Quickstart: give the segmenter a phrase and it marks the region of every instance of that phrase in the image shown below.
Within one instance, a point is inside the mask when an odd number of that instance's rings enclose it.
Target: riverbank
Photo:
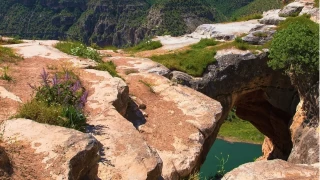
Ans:
[[[218,136],[217,138],[222,139],[229,142],[241,142],[253,144],[262,144],[265,136],[248,121],[245,121],[241,119],[236,116],[234,111],[231,111],[228,118],[225,121],[222,125],[219,131]]]

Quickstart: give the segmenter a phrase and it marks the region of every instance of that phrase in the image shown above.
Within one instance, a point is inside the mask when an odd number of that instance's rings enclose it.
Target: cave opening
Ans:
[[[276,95],[264,90],[261,89],[234,95],[230,98],[232,103],[225,103],[222,100],[223,105],[229,104],[229,107],[226,107],[222,116],[222,121],[219,127],[219,132],[222,128],[221,127],[228,117],[230,118],[230,113],[235,113],[237,117],[244,121],[248,122],[264,136],[263,144],[258,144],[235,142],[232,143],[219,139],[219,135],[212,146],[209,150],[206,159],[201,167],[200,173],[201,179],[208,178],[214,179],[214,175],[221,171],[222,160],[228,162],[224,164],[225,173],[242,164],[255,161],[256,159],[261,160],[267,160],[278,159],[287,160],[291,152],[293,145],[291,138],[290,127],[299,99],[296,93],[287,94],[285,98],[280,92]],[[209,169],[213,172],[209,175]]]

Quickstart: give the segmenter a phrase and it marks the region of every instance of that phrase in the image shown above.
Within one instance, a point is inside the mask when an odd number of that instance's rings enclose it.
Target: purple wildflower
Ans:
[[[85,91],[80,98],[79,107],[82,108],[83,108],[86,102],[87,102],[88,92],[89,91]]]
[[[77,80],[76,83],[75,82],[71,88],[71,89],[74,94],[77,90],[81,88],[81,85],[79,80]]]
[[[48,86],[48,76],[49,76],[47,72],[46,72],[44,68],[43,67],[43,72],[41,73],[41,77],[44,84],[44,85]]]
[[[52,79],[53,86],[56,86],[59,82],[57,75],[56,73],[55,75]]]

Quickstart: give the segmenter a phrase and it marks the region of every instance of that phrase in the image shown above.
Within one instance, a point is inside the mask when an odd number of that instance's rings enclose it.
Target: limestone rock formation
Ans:
[[[292,3],[291,3],[287,5],[280,11],[279,12],[279,16],[284,17],[292,16],[297,15],[300,13],[304,6],[304,5],[298,2],[294,2]]]
[[[51,179],[95,179],[98,163],[100,157],[98,153],[100,146],[99,142],[92,136],[88,134],[84,134],[78,131],[61,127],[37,123],[33,121],[25,119],[14,119],[5,121],[1,126],[1,130],[4,143],[15,143],[24,142],[30,145],[36,151],[34,152],[43,156],[39,163],[46,163],[46,172],[50,175]]]
[[[217,125],[220,119],[222,109],[220,103],[204,95],[189,88],[171,82],[166,78],[155,73],[148,73],[153,67],[157,67],[158,64],[148,59],[134,58],[111,58],[116,65],[117,63],[117,69],[122,75],[129,85],[130,93],[135,96],[134,101],[140,101],[135,104],[132,102],[126,116],[139,131],[148,145],[158,153],[163,162],[162,174],[162,178],[167,180],[176,179],[180,179],[186,177],[194,170],[200,167],[206,154],[202,146],[208,146],[204,143],[212,138],[211,134],[218,133]],[[137,73],[125,74],[126,69],[134,69]],[[146,108],[142,111],[138,109],[139,104],[144,104]]]
[[[295,112],[295,108],[299,101],[298,93],[291,84],[290,79],[281,72],[275,71],[268,67],[266,62],[268,61],[267,52],[262,52],[256,55],[249,52],[245,52],[231,49],[227,50],[218,51],[216,56],[217,62],[208,66],[207,70],[202,78],[193,79],[188,82],[193,88],[219,101],[223,107],[222,119],[226,118],[231,108],[235,106],[237,115],[241,118],[249,121],[261,132],[270,138],[274,146],[271,152],[266,155],[267,159],[281,158],[286,160],[291,152],[292,145],[289,127],[290,120],[293,116]],[[252,72],[247,70],[252,68]]]
[[[260,45],[264,44],[272,39],[273,35],[276,31],[271,29],[267,30],[259,30],[250,32],[249,34],[242,38],[243,41],[248,43],[251,44],[256,45]]]
[[[267,161],[258,161],[244,164],[227,173],[221,180],[237,180],[241,179],[252,180],[264,180],[268,179],[271,180],[288,179],[292,180],[296,179],[303,180],[317,180],[319,176],[319,165],[313,165],[315,166],[307,165],[302,165],[289,163],[285,161],[281,160],[271,160]]]
[[[258,20],[260,21],[259,22],[263,24],[272,25],[278,25],[280,22],[285,20],[285,17],[280,17],[279,15],[280,9],[275,9],[277,10],[271,10],[263,13],[263,18]]]
[[[100,150],[101,158],[99,162],[98,177],[102,179],[126,179],[149,180],[156,179],[161,176],[162,166],[162,161],[158,156],[157,152],[150,148],[139,133],[130,122],[123,117],[126,111],[129,98],[128,89],[127,85],[119,78],[113,78],[109,73],[95,70],[85,70],[80,76],[89,92],[88,100],[86,104],[86,112],[88,113],[87,122],[88,123],[87,132],[90,133],[99,140],[102,146]],[[122,115],[118,112],[124,113]]]

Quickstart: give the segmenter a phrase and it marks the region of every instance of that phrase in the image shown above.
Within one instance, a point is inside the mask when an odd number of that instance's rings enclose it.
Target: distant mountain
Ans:
[[[121,46],[134,44],[149,36],[169,34],[175,36],[180,35],[194,31],[197,26],[204,23],[220,22],[225,21],[232,16],[235,11],[241,13],[241,9],[246,7],[255,1],[261,0],[161,0],[58,0],[0,0],[0,33],[16,33],[23,37],[36,38],[56,39],[67,36],[87,43],[96,43],[101,46],[106,45],[110,45]]]

